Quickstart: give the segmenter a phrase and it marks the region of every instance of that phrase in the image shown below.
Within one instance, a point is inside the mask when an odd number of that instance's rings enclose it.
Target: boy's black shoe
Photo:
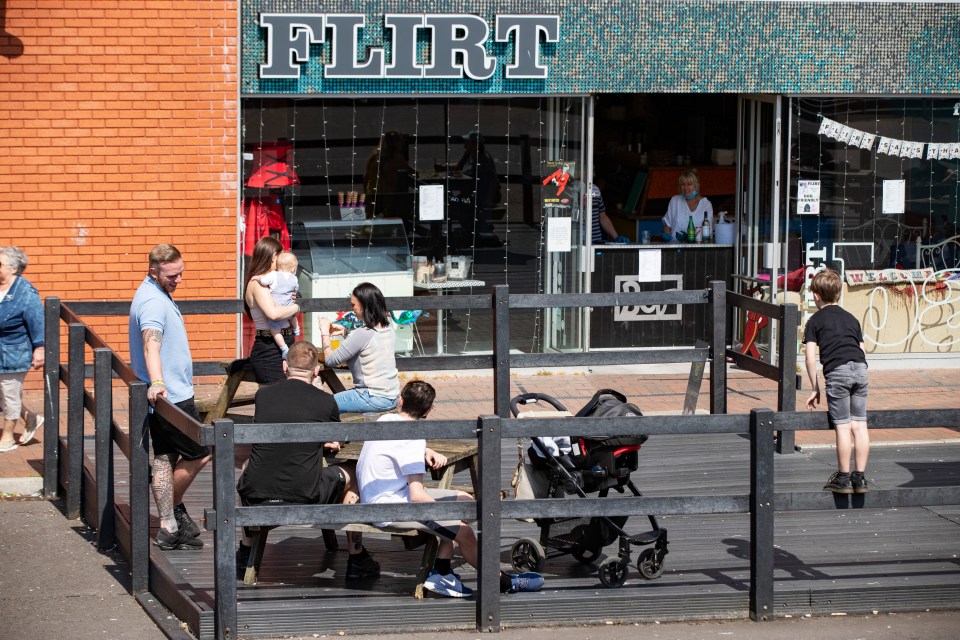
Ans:
[[[181,529],[174,533],[170,533],[161,528],[159,529],[154,543],[160,549],[165,551],[174,550],[200,550],[203,546],[203,542],[198,538],[190,535]]]
[[[359,554],[348,555],[346,574],[346,580],[354,580],[372,577],[376,577],[380,575],[380,565],[373,559],[371,555],[364,547]]]
[[[839,472],[832,474],[824,488],[824,490],[831,491],[838,494],[850,494],[854,493],[850,480],[850,474]]]
[[[186,510],[185,506],[182,503],[174,507],[174,514],[179,530],[185,532],[189,535],[196,538],[201,534],[201,529],[189,515]]]
[[[869,492],[869,485],[864,473],[858,472],[853,472],[850,478],[853,492],[857,494],[863,494]]]

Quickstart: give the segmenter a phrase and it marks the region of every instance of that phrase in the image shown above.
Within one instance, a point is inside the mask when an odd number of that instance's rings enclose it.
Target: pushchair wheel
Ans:
[[[529,538],[523,538],[516,541],[512,547],[511,552],[511,556],[512,566],[518,571],[522,571],[541,572],[545,563],[546,555],[543,546],[536,540]]]
[[[628,563],[618,558],[609,558],[600,565],[598,573],[601,582],[605,587],[617,588],[622,586],[626,581],[628,574]]]
[[[571,550],[571,555],[579,562],[585,564],[590,564],[596,560],[601,553],[602,549],[598,548],[587,548],[579,547]]]
[[[636,565],[639,572],[644,578],[650,580],[658,578],[662,575],[663,569],[663,564],[662,559],[659,559],[656,549],[648,548],[643,551],[639,556]]]

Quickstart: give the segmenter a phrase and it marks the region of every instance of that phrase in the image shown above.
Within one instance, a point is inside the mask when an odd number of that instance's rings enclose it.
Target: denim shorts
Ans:
[[[867,364],[852,361],[837,367],[825,375],[826,385],[826,394],[830,421],[833,426],[848,424],[852,421],[866,421],[866,403],[868,391]]]
[[[397,399],[373,395],[365,388],[355,388],[334,394],[334,398],[341,414],[348,413],[381,412],[393,410],[397,405]]]

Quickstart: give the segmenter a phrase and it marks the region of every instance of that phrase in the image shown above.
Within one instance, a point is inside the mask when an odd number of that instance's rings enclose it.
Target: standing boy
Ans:
[[[866,416],[866,402],[868,390],[867,367],[861,327],[856,318],[838,305],[843,283],[836,271],[826,270],[816,274],[811,282],[811,290],[818,310],[807,323],[804,334],[806,370],[811,384],[812,392],[807,401],[808,409],[813,410],[820,401],[820,391],[816,370],[816,351],[818,346],[824,373],[829,419],[836,433],[838,469],[830,478],[824,489],[838,494],[867,493],[869,489],[865,474],[869,451],[869,440]],[[855,470],[850,474],[851,439],[855,449]]]
[[[434,468],[443,465],[446,459],[427,448],[425,439],[365,441],[356,469],[362,503],[429,502],[451,500],[473,500],[468,494],[456,490],[424,489],[423,478],[427,464]],[[451,562],[455,545],[459,546],[464,559],[473,567],[477,568],[477,539],[472,527],[461,521],[379,523],[379,526],[408,530],[415,529],[439,538],[439,547],[433,571],[424,582],[424,589],[444,596],[463,598],[472,596],[472,590],[462,584],[458,576],[452,571]],[[398,414],[386,414],[377,421],[415,421],[426,417],[432,407],[435,396],[435,389],[426,382],[415,380],[404,386],[398,401]],[[500,572],[500,592],[537,591],[543,584],[543,577],[535,572],[512,575]],[[397,426],[398,432],[410,433],[412,428]]]

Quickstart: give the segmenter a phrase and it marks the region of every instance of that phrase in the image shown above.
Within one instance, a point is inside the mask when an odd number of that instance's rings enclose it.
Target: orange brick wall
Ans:
[[[157,242],[173,242],[184,255],[186,270],[177,299],[237,298],[238,240],[238,8],[236,0],[5,0],[6,14],[0,21],[0,165],[0,216],[4,231],[0,244],[18,244],[31,257],[26,276],[44,296],[58,296],[65,300],[129,300],[145,274],[147,253]],[[195,360],[231,358],[237,353],[235,317],[187,318]],[[99,334],[126,356],[126,319],[89,319]]]

